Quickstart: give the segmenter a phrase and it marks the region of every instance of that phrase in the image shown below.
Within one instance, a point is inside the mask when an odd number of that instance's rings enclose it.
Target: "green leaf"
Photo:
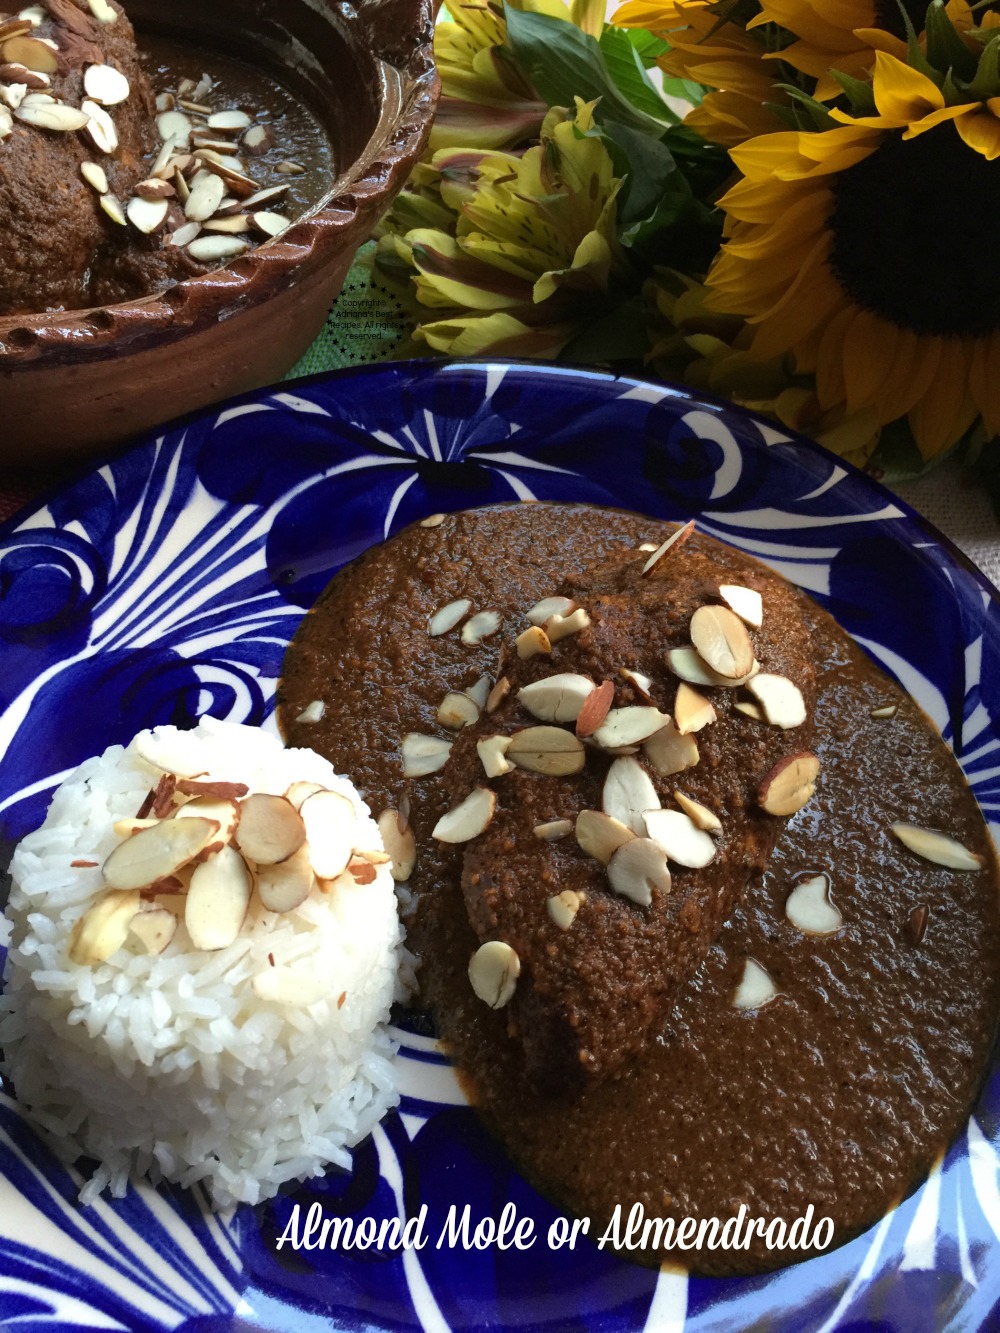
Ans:
[[[643,29],[622,29],[628,39],[636,51],[645,68],[651,68],[660,57],[671,48],[668,42]]]
[[[505,3],[504,10],[507,26],[507,48],[520,69],[530,80],[548,105],[573,107],[576,95],[586,100],[601,99],[594,115],[599,120],[608,117],[658,138],[667,124],[677,119],[662,102],[662,117],[656,117],[633,105],[619,89],[611,75],[599,43],[569,22],[534,13],[517,10]]]
[[[912,21],[902,0],[896,0],[907,37],[908,49],[907,64],[929,77],[936,83],[939,83],[939,73],[930,63],[925,55]]]
[[[874,97],[873,86],[869,83],[834,69],[830,71],[842,88],[849,101],[852,114],[856,116],[872,116],[876,114],[877,109]]]
[[[838,123],[829,114],[828,108],[803,90],[792,84],[779,83],[774,86],[785,92],[794,105],[804,114],[806,128],[822,131],[839,127]]]
[[[890,486],[902,482],[916,479],[933,470],[954,451],[948,450],[928,460],[922,456],[905,418],[888,423],[882,428],[878,444],[867,466],[869,471]]]
[[[960,77],[967,80],[975,76],[976,58],[965,46],[947,14],[942,0],[932,0],[926,15],[926,35],[927,57],[931,64],[940,71],[954,69]]]
[[[645,309],[641,296],[637,295],[622,302],[609,312],[600,316],[573,338],[560,352],[560,360],[591,365],[620,362],[624,360],[641,362],[648,349],[648,341],[645,328]]]
[[[985,100],[1000,93],[1000,35],[991,38],[981,55],[976,75],[966,88],[966,93],[970,100]]]
[[[655,119],[677,124],[680,118],[666,104],[649,77],[638,53],[624,30],[606,26],[599,42],[600,50],[604,57],[608,71],[616,86],[632,105]]]
[[[626,229],[651,216],[678,169],[673,155],[664,142],[614,122],[605,122],[597,131],[613,159],[615,174],[625,179],[623,195],[619,203],[618,214],[619,224]]]

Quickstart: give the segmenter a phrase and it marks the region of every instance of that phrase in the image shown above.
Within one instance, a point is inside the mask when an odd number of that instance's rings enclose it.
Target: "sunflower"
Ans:
[[[712,142],[730,146],[778,128],[782,122],[771,106],[787,99],[775,85],[781,73],[765,61],[773,34],[768,30],[750,32],[742,21],[730,21],[726,16],[735,6],[716,0],[629,0],[613,14],[614,25],[649,30],[669,43],[670,49],[656,61],[667,75],[692,81],[712,89],[685,118],[685,124]]]
[[[873,84],[874,116],[833,112],[834,127],[818,133],[783,132],[760,137],[731,152],[743,177],[720,201],[727,214],[726,243],[708,275],[710,309],[744,316],[755,327],[751,351],[764,359],[791,353],[797,373],[815,374],[817,399],[823,411],[841,408],[849,416],[871,409],[880,425],[905,417],[923,457],[930,458],[958,441],[980,414],[988,435],[1000,432],[1000,275],[987,260],[994,218],[1000,208],[1000,95],[975,96],[942,74],[941,83],[887,54],[878,53]],[[998,81],[999,34],[984,52],[979,87]]]

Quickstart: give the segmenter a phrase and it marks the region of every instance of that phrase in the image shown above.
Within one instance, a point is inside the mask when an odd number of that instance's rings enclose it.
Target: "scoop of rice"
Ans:
[[[12,861],[13,887],[6,914],[11,935],[0,1021],[3,1071],[12,1081],[16,1095],[65,1160],[92,1156],[101,1164],[80,1194],[89,1203],[107,1186],[120,1198],[132,1172],[187,1185],[203,1181],[217,1207],[269,1198],[286,1182],[320,1174],[328,1163],[350,1167],[348,1148],[361,1140],[396,1101],[392,1044],[385,1028],[401,953],[401,930],[389,867],[380,863],[373,882],[359,884],[346,872],[324,893],[316,883],[301,906],[280,914],[265,909],[256,892],[236,941],[216,951],[194,949],[182,919],[164,952],[149,955],[133,936],[101,964],[77,964],[68,957],[71,929],[103,888],[101,865],[121,839],[111,828],[116,820],[134,816],[163,771],[140,754],[173,756],[173,765],[211,780],[245,783],[253,791],[282,795],[293,782],[310,781],[348,797],[356,809],[359,850],[381,850],[379,830],[351,783],[312,751],[289,749],[261,730],[205,719],[190,733],[160,727],[83,764],[56,792],[43,826],[21,842]],[[269,970],[289,980],[290,999],[260,999],[253,980]]]

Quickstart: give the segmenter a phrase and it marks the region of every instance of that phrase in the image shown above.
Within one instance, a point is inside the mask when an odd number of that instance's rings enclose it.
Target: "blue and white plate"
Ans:
[[[258,724],[268,720],[285,647],[307,608],[337,568],[370,545],[429,513],[511,499],[586,500],[681,520],[695,515],[702,529],[757,556],[810,592],[923,705],[957,755],[989,821],[1000,812],[1000,601],[941,537],[876,484],[817,448],[744,414],[660,386],[551,366],[423,363],[369,367],[252,395],[160,435],[85,477],[0,530],[0,835],[14,841],[41,822],[51,787],[83,759],[156,723],[188,723],[202,713]],[[0,1100],[0,1327],[5,1329],[414,1330],[514,1329],[541,1333],[631,1330],[925,1330],[1000,1327],[1000,1071],[995,1071],[963,1133],[923,1188],[866,1234],[836,1251],[758,1280],[705,1280],[630,1266],[583,1239],[575,1251],[550,1249],[545,1238],[555,1212],[520,1179],[482,1129],[430,1036],[401,1031],[402,1104],[356,1152],[353,1174],[336,1172],[264,1207],[213,1218],[195,1192],[134,1188],[124,1201],[77,1207],[78,1176],[55,1163],[8,1097]],[[435,1248],[393,1253],[276,1248],[294,1204],[320,1203],[326,1214],[388,1219],[470,1203],[473,1219],[498,1214],[508,1200],[535,1219],[540,1240],[527,1251]]]

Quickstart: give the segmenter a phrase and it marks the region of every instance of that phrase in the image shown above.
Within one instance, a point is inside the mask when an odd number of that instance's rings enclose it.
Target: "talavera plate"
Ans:
[[[762,559],[812,594],[920,702],[956,753],[989,821],[1000,812],[1000,603],[946,543],[886,491],[817,448],[742,414],[661,386],[566,369],[524,365],[422,363],[365,368],[256,394],[153,438],[0,528],[0,835],[14,841],[41,822],[51,787],[83,759],[156,723],[187,723],[202,714],[267,725],[284,648],[307,608],[337,568],[373,543],[431,512],[514,499],[594,501],[679,520],[695,515],[702,529]],[[335,1172],[259,1209],[214,1218],[195,1192],[135,1188],[124,1201],[78,1207],[79,1178],[57,1165],[8,1097],[0,1105],[0,1328],[15,1330],[383,1330],[656,1331],[880,1329],[884,1333],[1000,1327],[1000,1071],[995,1073],[939,1172],[863,1237],[826,1255],[757,1280],[704,1280],[631,1266],[583,1239],[575,1251],[552,1251],[544,1240],[555,1213],[515,1172],[482,1130],[430,1036],[400,1031],[401,1105],[356,1152],[353,1174]],[[328,1214],[383,1219],[471,1204],[472,1218],[499,1214],[507,1201],[535,1219],[540,1241],[527,1251],[434,1248],[398,1253],[277,1250],[293,1205],[318,1201]]]

